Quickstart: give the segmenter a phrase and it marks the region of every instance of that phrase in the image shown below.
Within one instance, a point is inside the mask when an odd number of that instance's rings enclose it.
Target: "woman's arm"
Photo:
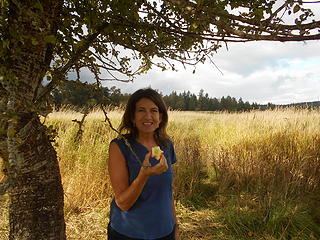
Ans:
[[[108,169],[112,187],[114,192],[115,197],[115,201],[117,205],[121,210],[125,211],[131,208],[138,198],[141,193],[144,186],[148,178],[147,176],[140,171],[137,177],[129,187],[129,175],[128,170],[125,159],[120,150],[116,142],[112,142],[109,147],[109,154]]]
[[[115,197],[115,201],[117,205],[121,210],[126,211],[130,209],[134,204],[140,195],[142,191],[149,176],[162,173],[162,172],[166,171],[167,167],[166,161],[164,157],[161,157],[160,162],[156,165],[151,168],[150,164],[149,160],[151,153],[146,154],[143,165],[150,167],[146,168],[141,168],[140,172],[134,181],[129,185],[129,175],[127,166],[126,161],[119,148],[116,142],[112,142],[109,147],[109,154],[108,169],[112,187],[114,192]]]

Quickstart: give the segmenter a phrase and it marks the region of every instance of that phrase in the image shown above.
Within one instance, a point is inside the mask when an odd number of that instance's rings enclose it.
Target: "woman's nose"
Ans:
[[[146,111],[145,118],[150,119],[152,118],[152,113],[148,111]]]

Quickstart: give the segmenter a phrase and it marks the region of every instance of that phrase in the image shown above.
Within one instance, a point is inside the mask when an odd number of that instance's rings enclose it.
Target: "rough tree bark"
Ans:
[[[57,240],[66,239],[63,206],[63,190],[57,157],[46,128],[40,121],[38,113],[38,106],[33,103],[38,93],[43,78],[52,58],[52,40],[42,41],[54,33],[61,0],[49,0],[40,2],[36,0],[28,0],[26,1],[9,1],[11,11],[8,21],[8,37],[10,41],[10,49],[5,63],[8,70],[0,80],[0,111],[2,115],[0,123],[0,155],[5,162],[6,173],[9,186],[8,192],[10,198],[9,211],[10,231],[9,240]]]

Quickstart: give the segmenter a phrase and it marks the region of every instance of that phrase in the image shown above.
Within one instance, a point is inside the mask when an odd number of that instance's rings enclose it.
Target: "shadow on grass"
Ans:
[[[232,193],[224,195],[218,194],[218,187],[203,178],[197,190],[187,198],[178,200],[177,207],[177,215],[180,223],[182,240],[191,240],[195,239],[208,240],[243,240],[247,239],[262,240],[285,240],[289,239],[302,240],[313,240],[320,239],[320,211],[319,206],[320,200],[319,196],[312,195],[284,200],[271,197],[269,201],[265,196],[256,196],[251,193]]]
[[[180,222],[181,240],[209,240],[213,239],[218,240],[227,239],[223,237],[226,230],[225,225],[220,222],[220,218],[216,209],[215,204],[217,196],[217,186],[207,181],[207,176],[203,175],[201,180],[198,184],[197,188],[192,194],[187,197],[183,199],[177,200],[176,208],[178,220]]]

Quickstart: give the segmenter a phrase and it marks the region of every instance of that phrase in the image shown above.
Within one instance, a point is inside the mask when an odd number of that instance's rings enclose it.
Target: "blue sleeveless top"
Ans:
[[[164,152],[164,154],[168,162],[168,170],[160,175],[154,175],[149,177],[139,197],[133,206],[128,211],[122,211],[116,204],[114,199],[112,200],[110,210],[110,226],[116,231],[121,234],[131,238],[144,239],[155,239],[164,237],[170,234],[173,230],[175,223],[172,208],[172,183],[173,179],[172,164],[176,162],[176,157],[173,145],[171,141],[169,141],[167,146],[161,145],[160,147]],[[112,140],[112,142],[116,142],[126,160],[129,173],[129,183],[131,184],[138,174],[140,170],[141,166],[130,150],[123,139],[117,138]],[[128,135],[125,135],[133,150],[142,162],[143,161],[148,150],[145,146],[133,139],[128,138]],[[151,165],[155,165],[158,161],[152,157],[150,160]]]

